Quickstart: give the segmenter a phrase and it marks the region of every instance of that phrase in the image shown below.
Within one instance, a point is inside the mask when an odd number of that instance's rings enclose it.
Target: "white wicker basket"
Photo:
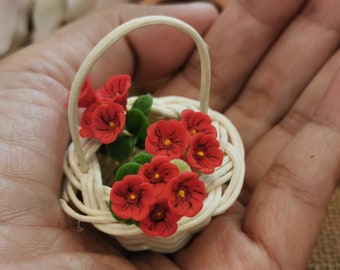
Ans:
[[[242,188],[245,168],[243,144],[237,131],[231,122],[223,115],[215,111],[208,109],[210,82],[210,63],[207,46],[199,35],[192,27],[177,19],[163,16],[146,16],[129,21],[116,28],[99,42],[88,55],[79,69],[73,82],[70,94],[68,112],[71,136],[73,141],[67,150],[64,161],[65,180],[63,193],[60,201],[63,209],[66,213],[81,222],[88,222],[101,231],[116,238],[124,248],[132,251],[149,250],[168,253],[177,251],[187,243],[193,235],[208,225],[214,216],[224,213],[236,200]],[[191,109],[204,112],[210,116],[217,131],[217,138],[220,143],[220,147],[224,154],[223,164],[215,170],[213,174],[199,176],[205,183],[207,195],[201,210],[196,216],[190,218],[184,217],[179,220],[176,233],[166,238],[158,236],[152,237],[145,235],[140,228],[134,225],[123,224],[114,219],[109,208],[110,192],[111,188],[103,184],[100,166],[97,155],[97,151],[101,145],[100,141],[80,138],[79,131],[77,105],[81,86],[90,70],[98,58],[113,44],[131,31],[146,26],[159,24],[173,27],[186,32],[195,42],[201,59],[201,79],[200,102],[183,97],[173,96],[154,98],[151,112],[169,118],[178,118],[184,109]],[[136,97],[129,97],[127,107],[130,108]]]

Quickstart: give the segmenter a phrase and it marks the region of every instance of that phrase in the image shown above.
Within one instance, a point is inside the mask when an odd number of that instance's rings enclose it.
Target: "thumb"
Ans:
[[[0,67],[0,71],[5,67],[7,71],[13,71],[28,70],[49,75],[69,89],[76,71],[88,53],[100,39],[120,24],[133,18],[149,15],[163,15],[176,17],[190,24],[201,34],[205,33],[217,15],[215,8],[211,4],[196,3],[190,4],[156,6],[138,5],[115,5],[105,9],[94,12],[90,15],[58,31],[48,39],[33,45],[6,59],[4,65]],[[165,26],[155,26],[134,31],[126,39],[122,39],[105,52],[103,56],[99,59],[91,72],[94,85],[102,84],[111,74],[125,73],[142,77],[148,80],[154,80],[170,74],[180,67],[187,58],[194,44],[185,34]]]

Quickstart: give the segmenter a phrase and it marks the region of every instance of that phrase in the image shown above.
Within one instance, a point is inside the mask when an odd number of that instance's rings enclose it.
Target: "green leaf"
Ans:
[[[140,95],[135,101],[132,106],[132,108],[136,108],[142,111],[145,116],[147,116],[149,113],[151,109],[153,101],[153,99],[151,95]]]
[[[132,162],[136,162],[142,165],[145,163],[150,163],[153,157],[154,156],[150,154],[145,152],[141,152],[134,156],[131,160]]]
[[[178,169],[180,173],[187,171],[191,171],[191,168],[188,163],[181,159],[173,159],[169,162],[177,166]]]
[[[121,134],[120,134],[115,142],[112,143],[107,145],[107,150],[110,156],[115,160],[119,162],[126,161],[130,156],[131,155],[134,148],[137,140],[137,136],[132,136],[132,137]]]
[[[120,181],[125,177],[123,176],[130,175],[136,175],[141,167],[142,167],[142,165],[136,162],[129,162],[124,164],[120,167],[118,169],[116,172],[115,177],[115,181]]]
[[[126,114],[126,129],[133,134],[144,140],[146,137],[146,131],[149,126],[148,120],[147,118],[141,110],[136,108],[131,108]]]
[[[145,139],[138,138],[136,143],[136,147],[140,149],[143,149],[144,151],[145,147]]]

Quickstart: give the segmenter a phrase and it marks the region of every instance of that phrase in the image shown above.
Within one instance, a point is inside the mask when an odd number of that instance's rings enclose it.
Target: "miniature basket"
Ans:
[[[148,16],[131,20],[116,28],[106,36],[93,48],[80,67],[74,79],[70,93],[68,110],[69,124],[72,141],[65,155],[64,164],[65,180],[63,193],[60,202],[63,209],[67,214],[79,221],[92,223],[97,229],[113,237],[126,249],[133,251],[149,250],[168,253],[181,249],[191,238],[195,234],[208,225],[214,216],[222,214],[235,202],[242,188],[245,168],[244,161],[244,151],[241,139],[233,124],[223,115],[218,112],[208,109],[210,82],[210,63],[207,46],[199,35],[192,27],[177,19],[163,16]],[[222,165],[209,175],[201,175],[200,177],[204,182],[207,195],[200,212],[192,218],[184,217],[179,220],[176,233],[166,238],[158,236],[152,237],[146,235],[136,226],[121,223],[114,219],[108,206],[109,196],[111,188],[103,184],[100,166],[97,155],[97,151],[101,145],[99,141],[92,139],[84,139],[80,137],[79,132],[77,105],[81,86],[86,76],[98,58],[114,43],[133,30],[150,25],[167,25],[178,29],[186,33],[195,41],[201,59],[201,79],[200,102],[179,96],[170,96],[153,99],[151,113],[171,118],[178,118],[183,109],[190,109],[207,113],[210,117],[217,131],[217,138],[224,156]],[[129,97],[127,107],[131,106],[136,97]]]

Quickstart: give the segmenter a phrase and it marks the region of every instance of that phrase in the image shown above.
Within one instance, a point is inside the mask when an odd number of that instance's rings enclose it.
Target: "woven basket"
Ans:
[[[67,214],[79,221],[92,223],[97,229],[116,238],[119,243],[127,249],[132,251],[149,250],[168,253],[177,251],[187,243],[193,235],[208,225],[213,217],[224,213],[236,200],[242,188],[245,168],[243,144],[237,131],[231,122],[223,115],[215,111],[208,109],[210,82],[210,63],[207,46],[199,35],[192,27],[177,19],[163,16],[146,16],[129,21],[116,28],[106,36],[93,48],[80,67],[74,79],[70,94],[68,111],[69,123],[72,141],[65,155],[64,164],[65,180],[63,193],[60,202],[63,209]],[[201,175],[200,179],[204,181],[207,195],[202,208],[196,216],[190,218],[182,217],[178,223],[178,228],[175,234],[165,238],[158,236],[152,237],[145,235],[139,227],[121,223],[113,218],[109,208],[110,193],[111,188],[103,184],[101,165],[99,161],[97,152],[102,143],[93,139],[84,139],[80,137],[79,130],[77,104],[81,87],[89,71],[100,56],[117,41],[133,30],[150,25],[165,25],[176,28],[186,33],[196,42],[201,62],[201,78],[200,101],[176,96],[170,96],[159,98],[154,98],[151,113],[168,118],[179,118],[181,113],[185,109],[190,109],[207,113],[210,117],[217,131],[217,138],[220,143],[220,148],[224,154],[223,162],[221,166],[215,169],[214,173],[207,175]],[[129,109],[137,97],[129,97],[127,107]]]

